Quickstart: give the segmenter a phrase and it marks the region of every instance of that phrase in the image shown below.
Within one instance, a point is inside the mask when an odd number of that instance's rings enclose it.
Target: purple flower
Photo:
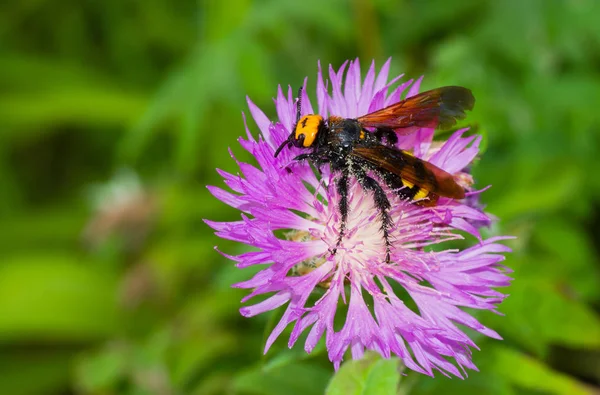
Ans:
[[[271,122],[259,108],[248,99],[250,111],[261,133],[256,140],[246,124],[247,140],[240,139],[240,144],[257,159],[258,167],[237,161],[242,175],[235,175],[219,170],[231,192],[212,186],[207,187],[216,198],[244,212],[240,221],[222,223],[206,221],[220,237],[248,244],[253,250],[236,256],[225,255],[242,268],[261,264],[261,269],[252,279],[234,285],[253,290],[242,302],[258,295],[268,294],[264,301],[241,308],[241,314],[249,317],[287,305],[283,316],[268,338],[265,353],[288,325],[293,323],[289,348],[305,333],[304,348],[310,354],[324,334],[329,357],[337,369],[349,347],[353,358],[360,358],[366,349],[375,350],[386,358],[396,354],[413,370],[432,376],[434,369],[462,377],[466,368],[476,369],[471,360],[470,347],[478,347],[456,324],[463,325],[490,337],[502,339],[495,331],[484,326],[459,307],[494,311],[505,295],[491,288],[509,285],[509,270],[500,264],[509,248],[497,242],[508,237],[481,238],[477,226],[489,223],[490,218],[475,205],[468,205],[479,192],[471,191],[463,202],[441,197],[435,207],[425,207],[405,201],[390,193],[394,226],[391,230],[391,262],[386,263],[386,249],[372,196],[353,180],[350,185],[349,214],[345,236],[335,255],[329,252],[335,247],[339,230],[338,196],[334,181],[337,176],[324,167],[318,176],[307,162],[292,161],[302,151],[298,148],[284,149],[276,159],[274,151],[290,134],[296,118],[295,100],[290,87],[286,96],[279,86],[275,104],[279,121]],[[313,109],[306,92],[306,79],[302,93],[302,115],[314,113],[353,118],[385,107],[418,93],[421,79],[407,81],[393,88],[402,75],[388,81],[389,59],[377,74],[373,62],[363,82],[358,60],[344,63],[337,72],[329,66],[329,81],[325,83],[320,67],[317,76],[317,108]],[[461,179],[472,180],[465,169],[477,155],[481,138],[477,136],[463,137],[466,129],[458,130],[442,144],[433,141],[433,130],[422,128],[407,136],[399,136],[398,148],[410,151],[417,157],[428,161]],[[462,238],[467,233],[478,239],[477,245],[462,251],[443,247],[445,242]],[[406,301],[397,296],[402,289],[413,301]],[[308,299],[318,289],[317,298]]]

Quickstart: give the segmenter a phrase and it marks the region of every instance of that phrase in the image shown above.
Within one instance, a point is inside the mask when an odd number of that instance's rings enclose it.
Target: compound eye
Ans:
[[[306,115],[299,120],[296,126],[295,135],[298,146],[301,146],[307,148],[312,146],[323,123],[323,118],[319,115]],[[302,141],[299,140],[302,138]]]

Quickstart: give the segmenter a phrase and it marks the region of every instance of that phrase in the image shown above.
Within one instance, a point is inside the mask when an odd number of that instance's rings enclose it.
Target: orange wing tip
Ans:
[[[465,198],[465,192],[464,188],[459,185],[454,179],[453,177],[438,178],[439,194],[442,196],[455,199],[461,199]]]
[[[464,172],[459,172],[454,174],[454,179],[456,183],[464,189],[466,189],[470,190],[474,183],[474,180],[472,175],[468,173]]]
[[[455,196],[452,196],[452,198],[457,199],[464,199],[466,195],[465,194],[465,190],[460,187],[459,186],[457,191],[455,191]]]

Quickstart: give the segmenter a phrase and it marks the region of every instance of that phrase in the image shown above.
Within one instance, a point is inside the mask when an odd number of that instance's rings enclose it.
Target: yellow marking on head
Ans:
[[[296,140],[300,139],[302,135],[304,136],[303,147],[310,147],[314,142],[319,131],[320,126],[323,121],[323,117],[319,115],[304,115],[298,122],[296,126],[295,132],[295,136]]]
[[[364,131],[362,129],[360,132],[359,139],[363,140],[363,138],[364,140],[366,136]]]
[[[414,157],[414,154],[410,152],[406,151],[403,150],[402,152],[407,155],[411,157]]]

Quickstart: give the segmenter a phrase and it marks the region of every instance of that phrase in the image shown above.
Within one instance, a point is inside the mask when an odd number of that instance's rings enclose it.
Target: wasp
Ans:
[[[401,198],[422,206],[436,206],[439,197],[461,199],[465,197],[465,191],[454,179],[451,174],[428,162],[414,157],[411,153],[397,148],[398,136],[412,134],[419,128],[435,128],[446,129],[455,125],[457,120],[465,118],[465,111],[472,110],[475,100],[469,89],[457,86],[446,86],[421,93],[379,110],[353,119],[333,115],[326,118],[317,114],[301,115],[301,87],[298,94],[296,123],[291,134],[274,152],[276,158],[284,148],[298,147],[307,151],[295,157],[296,162],[306,160],[319,169],[327,163],[335,175],[336,188],[340,198],[338,206],[340,217],[339,231],[336,245],[330,251],[333,256],[344,239],[349,211],[348,201],[350,180],[354,177],[364,190],[372,194],[381,222],[381,227],[386,249],[386,262],[390,262],[390,231],[393,226],[393,221],[389,213],[391,204],[382,185],[383,184]]]

